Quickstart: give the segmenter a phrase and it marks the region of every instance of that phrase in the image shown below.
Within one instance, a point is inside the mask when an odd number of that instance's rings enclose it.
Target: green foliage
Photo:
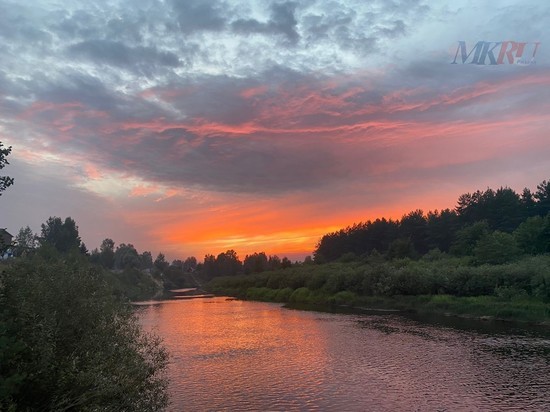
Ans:
[[[238,274],[242,270],[243,264],[239,259],[237,253],[233,250],[227,250],[227,251],[218,255],[216,259],[216,267],[217,275],[226,276],[233,276]]]
[[[547,216],[550,212],[550,180],[545,180],[538,185],[537,186],[537,190],[533,196],[536,200],[535,209],[540,216]]]
[[[362,264],[357,262],[347,263],[334,263],[319,265],[294,267],[290,269],[270,272],[254,275],[219,278],[209,284],[219,292],[227,289],[245,291],[251,287],[281,290],[286,288],[294,290],[305,289],[317,294],[331,296],[342,291],[348,291],[360,296],[396,296],[432,294],[449,294],[457,296],[495,295],[502,287],[525,291],[530,296],[550,296],[550,277],[550,260],[550,256],[539,256],[498,265],[476,265],[467,257],[459,258],[439,253],[438,259],[427,259],[415,260],[405,259],[389,261],[372,260]],[[295,301],[303,291],[291,298]]]
[[[291,288],[287,287],[283,289],[281,289],[276,291],[275,300],[275,301],[280,302],[288,302],[294,290]]]
[[[29,253],[32,253],[35,249],[37,245],[37,237],[29,226],[21,227],[14,240],[15,248],[15,256],[22,256]]]
[[[533,195],[528,189],[524,189],[521,196],[508,187],[463,194],[459,197],[455,210],[429,211],[426,215],[420,210],[410,212],[397,221],[382,219],[355,224],[335,232],[324,235],[317,244],[313,255],[315,263],[319,264],[336,261],[349,261],[353,255],[367,257],[375,250],[386,255],[387,259],[416,258],[425,254],[431,249],[437,248],[443,252],[450,252],[459,256],[472,256],[476,243],[486,234],[494,231],[513,233],[524,220],[537,215],[546,216],[550,211],[550,181],[544,181],[537,186],[537,190]],[[526,239],[522,246],[532,249],[530,241]],[[545,251],[548,251],[549,242],[545,242]]]
[[[289,302],[293,302],[308,303],[310,302],[311,295],[311,291],[307,288],[306,287],[302,287],[295,290],[291,295],[289,299]]]
[[[170,266],[168,262],[166,261],[165,256],[163,253],[159,253],[156,258],[153,264],[154,268],[160,272],[162,273],[163,272],[167,270],[169,266]]]
[[[132,244],[128,244],[122,243],[116,249],[114,256],[114,268],[120,270],[134,268],[138,268],[141,266],[141,262],[139,254],[135,248]],[[104,242],[108,240],[111,240],[107,238]]]
[[[115,294],[120,297],[132,301],[137,301],[149,299],[155,295],[161,292],[161,286],[157,283],[154,280],[149,273],[130,267],[128,267],[122,271],[112,272],[108,272],[104,275],[106,280],[112,288]]]
[[[408,239],[410,242],[410,246],[411,251],[406,255],[398,257],[413,257],[415,253],[425,254],[429,249],[428,230],[427,219],[422,210],[416,210],[403,216],[399,223],[399,233],[401,239]]]
[[[0,142],[0,169],[2,169],[9,164],[7,157],[11,152],[12,148],[11,146],[7,147],[3,146],[2,142]],[[3,191],[5,190],[14,183],[14,179],[8,176],[0,176],[0,197]]]
[[[476,243],[489,232],[489,226],[487,221],[483,220],[464,227],[457,232],[455,236],[455,240],[451,247],[451,253],[460,256],[465,256],[473,254]]]
[[[100,264],[104,267],[110,269],[114,268],[115,262],[115,243],[111,238],[107,238],[102,241],[100,248]]]
[[[41,233],[42,241],[51,245],[61,253],[65,253],[79,248],[81,244],[81,241],[76,223],[72,218],[68,217],[63,221],[58,217],[50,217],[45,224],[41,224]]]
[[[525,220],[513,233],[520,248],[526,253],[535,255],[550,251],[550,213],[544,217],[540,216],[534,216]]]
[[[183,267],[170,266],[162,273],[161,278],[164,285],[164,289],[170,289],[189,288],[197,286],[188,273],[184,271]]]
[[[513,235],[498,231],[484,235],[476,244],[474,251],[474,255],[478,263],[485,264],[500,264],[510,262],[517,259],[521,252]]]
[[[357,298],[357,296],[355,293],[345,290],[346,291],[342,291],[338,292],[332,296],[327,299],[327,303],[338,305],[353,305]]]
[[[413,258],[417,257],[417,253],[415,250],[413,243],[410,239],[402,238],[398,238],[391,242],[387,254],[388,258],[391,259]]]
[[[48,261],[37,255],[31,259],[20,259],[0,272],[0,351],[1,363],[0,410],[71,410],[94,411],[104,410],[151,411],[163,409],[167,404],[166,382],[163,372],[168,357],[158,338],[142,332],[132,309],[114,297],[103,272],[84,263],[82,259],[73,258],[56,259],[52,255]]]
[[[407,302],[440,308],[448,306],[458,313],[465,310],[475,313],[486,311],[504,318],[519,316],[527,318],[535,311],[537,319],[548,317],[550,312],[540,301],[550,302],[550,256],[544,254],[550,251],[550,182],[545,181],[538,185],[535,195],[525,188],[521,196],[509,188],[489,189],[460,196],[456,209],[424,213],[420,210],[404,215],[400,221],[382,219],[357,224],[323,236],[314,250],[314,265],[306,258],[304,264],[287,269],[254,274],[253,268],[245,270],[251,276],[219,279],[209,285],[215,290],[253,298],[303,303],[355,304],[359,302],[406,302],[399,307],[410,308]],[[494,303],[498,309],[492,310],[486,306]]]
[[[265,272],[268,268],[268,263],[269,263],[267,255],[263,252],[258,253],[254,253],[251,255],[247,255],[244,260],[243,265],[243,269],[245,274],[258,273]]]
[[[277,291],[273,289],[265,287],[258,288],[252,287],[247,289],[246,294],[246,298],[252,300],[271,301],[275,301],[276,295],[277,295]]]

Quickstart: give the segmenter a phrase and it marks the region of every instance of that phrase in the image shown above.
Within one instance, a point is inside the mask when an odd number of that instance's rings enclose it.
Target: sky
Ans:
[[[299,259],[311,254],[322,235],[355,223],[379,217],[398,218],[408,211],[453,208],[460,193],[507,186],[519,191],[550,178],[550,33],[550,4],[546,1],[391,1],[313,0],[296,1],[194,0],[0,1],[0,142],[13,149],[1,174],[15,177],[15,184],[0,196],[0,225],[14,235],[27,224],[36,232],[50,216],[73,217],[89,250],[99,246],[104,238],[133,245],[140,251],[162,252],[170,259],[217,254],[233,248],[240,257],[259,251]],[[488,42],[496,61],[506,40],[503,64],[492,65],[488,54],[482,64],[470,64],[475,52],[462,65],[460,40],[469,53],[479,41]],[[526,43],[520,62],[515,59],[522,42]]]

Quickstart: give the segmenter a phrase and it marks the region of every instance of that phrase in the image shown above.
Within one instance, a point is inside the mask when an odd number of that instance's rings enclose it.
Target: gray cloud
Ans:
[[[237,19],[231,23],[233,30],[238,33],[249,34],[256,33],[282,35],[291,43],[295,44],[301,38],[297,30],[297,26],[298,22],[295,16],[295,12],[297,7],[297,3],[290,1],[280,3],[272,3],[270,9],[270,20],[266,22],[261,22],[255,19]]]
[[[105,40],[88,40],[70,46],[68,50],[71,55],[79,57],[84,57],[96,63],[105,63],[150,75],[156,66],[179,67],[182,63],[175,54],[170,52],[160,51],[155,47],[129,47],[122,43]]]
[[[304,14],[301,21],[307,42],[313,44],[320,42],[329,42],[337,45],[343,50],[351,50],[362,55],[367,55],[379,52],[386,42],[403,36],[407,33],[409,27],[413,27],[428,14],[430,9],[419,1],[384,2],[376,1],[362,4],[363,8],[341,2],[333,2],[326,4],[326,8],[319,10],[311,10]]]
[[[37,33],[20,29],[17,41],[31,40],[41,33],[50,33],[42,40],[58,45],[49,49],[51,66],[36,67],[41,55],[31,47],[19,56],[10,53],[0,65],[0,106],[6,118],[1,121],[6,133],[24,142],[33,139],[17,133],[21,127],[67,156],[80,155],[103,167],[178,186],[198,186],[219,191],[279,193],[304,187],[321,188],[354,174],[369,175],[360,159],[348,164],[352,150],[340,148],[340,141],[364,140],[364,146],[357,144],[356,151],[373,165],[381,152],[376,142],[389,135],[384,122],[400,132],[399,124],[427,122],[440,123],[468,118],[472,121],[501,121],[512,113],[533,113],[540,116],[547,107],[547,93],[541,92],[530,98],[522,94],[500,96],[498,90],[479,97],[472,93],[478,84],[501,85],[525,75],[525,70],[518,75],[517,67],[486,68],[451,65],[439,56],[420,55],[406,64],[383,68],[384,72],[359,74],[343,62],[340,50],[352,50],[353,57],[374,53],[385,41],[401,38],[415,30],[413,22],[431,11],[419,2],[330,3],[270,2],[264,18],[249,18],[250,10],[219,2],[172,2],[174,12],[153,0],[137,3],[136,10],[127,7],[126,13],[96,13],[93,9],[46,13],[47,22],[36,26]],[[244,65],[235,67],[218,43],[247,42],[247,54],[238,56]],[[13,27],[32,27],[21,10],[2,18]],[[325,61],[331,61],[326,71],[317,71],[308,62],[324,52],[323,45],[330,49]],[[545,75],[547,67],[529,68],[531,75]],[[182,30],[187,37],[199,36],[196,40],[180,39]],[[68,45],[69,34],[77,40]],[[177,36],[172,25],[179,23]],[[254,69],[243,70],[245,63]]]
[[[111,153],[110,168],[116,162],[131,165],[133,174],[138,167],[143,177],[153,181],[183,187],[197,187],[222,192],[259,193],[277,193],[322,187],[342,178],[348,173],[347,166],[336,161],[332,148],[317,144],[315,148],[303,141],[286,139],[277,141],[267,137],[256,136],[252,139],[229,139],[225,136],[218,136],[207,138],[200,138],[185,130],[175,129],[145,136],[138,142],[134,142],[134,150],[128,151],[124,145],[119,152]]]
[[[179,27],[182,32],[187,34],[199,31],[219,31],[224,29],[227,23],[224,10],[229,6],[216,0],[172,0],[172,5],[177,17]]]

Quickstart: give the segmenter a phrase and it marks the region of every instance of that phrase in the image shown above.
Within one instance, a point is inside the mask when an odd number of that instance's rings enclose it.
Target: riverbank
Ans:
[[[412,312],[423,312],[484,319],[510,320],[550,325],[550,280],[548,276],[550,256],[526,257],[512,264],[476,266],[466,259],[445,258],[434,261],[418,260],[397,260],[386,262],[343,262],[318,265],[304,265],[283,270],[247,275],[215,278],[208,285],[209,291],[219,295],[235,296],[241,299],[274,302],[309,304],[325,306],[348,306],[358,308],[387,309]]]
[[[550,326],[550,305],[535,298],[528,298],[507,300],[492,296],[460,297],[445,295],[396,296],[390,297],[359,296],[350,292],[340,292],[333,295],[326,295],[312,292],[303,288],[293,291],[251,287],[244,292],[233,290],[222,291],[218,290],[215,294],[235,296],[244,300],[285,303],[293,307],[299,307],[306,304],[309,308],[346,307],[369,311],[431,313],[442,315],[487,320],[495,320],[531,323]]]

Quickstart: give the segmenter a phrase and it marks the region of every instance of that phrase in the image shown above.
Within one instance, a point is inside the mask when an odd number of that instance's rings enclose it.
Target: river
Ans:
[[[161,336],[171,355],[169,370],[171,404],[169,411],[266,411],[316,410],[345,411],[461,411],[550,410],[550,332],[544,328],[530,328],[507,323],[468,320],[445,317],[421,317],[374,313],[328,313],[287,309],[278,304],[232,300],[217,298],[162,302],[140,307],[139,314],[143,327]]]

